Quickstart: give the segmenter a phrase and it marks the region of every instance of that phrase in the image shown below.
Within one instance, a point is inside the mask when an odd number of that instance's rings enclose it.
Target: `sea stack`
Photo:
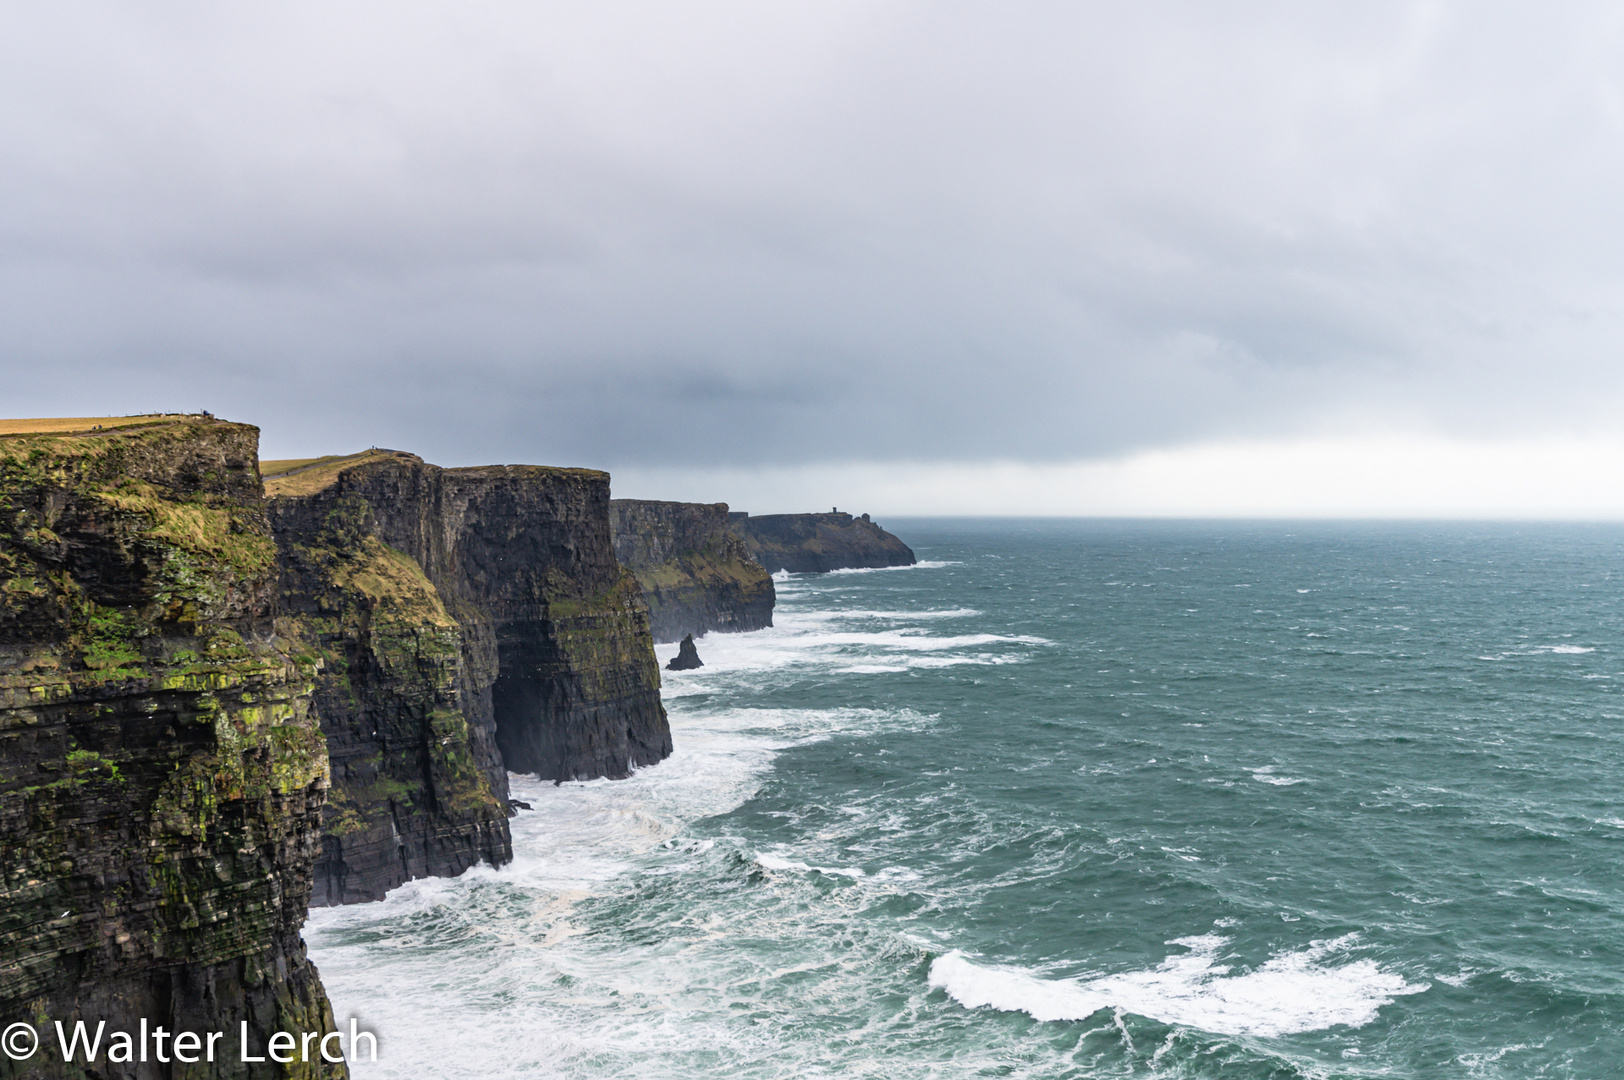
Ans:
[[[699,656],[691,633],[684,637],[679,646],[679,653],[666,666],[668,670],[687,670],[696,669],[704,665]]]

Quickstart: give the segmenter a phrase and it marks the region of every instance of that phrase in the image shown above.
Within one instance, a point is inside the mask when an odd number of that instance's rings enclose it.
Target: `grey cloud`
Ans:
[[[1621,394],[1624,123],[1624,23],[1608,5],[1372,4],[1332,11],[1293,4],[529,4],[167,5],[12,5],[0,18],[0,365],[12,415],[203,407],[263,424],[272,454],[402,445],[441,461],[529,460],[608,465],[1073,457],[1201,438],[1408,424],[1471,435],[1612,426]]]

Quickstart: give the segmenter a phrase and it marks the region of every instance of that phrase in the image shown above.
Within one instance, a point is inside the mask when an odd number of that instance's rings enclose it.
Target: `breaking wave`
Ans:
[[[1378,1010],[1398,996],[1423,992],[1429,984],[1416,985],[1366,959],[1351,959],[1335,965],[1324,962],[1352,947],[1358,938],[1353,934],[1276,956],[1256,969],[1232,975],[1230,966],[1216,962],[1228,938],[1211,934],[1168,941],[1189,951],[1169,957],[1155,968],[1088,979],[1045,979],[1018,968],[978,965],[956,950],[938,958],[931,965],[928,981],[964,1006],[1025,1013],[1040,1021],[1080,1020],[1109,1008],[1223,1035],[1275,1036],[1344,1025],[1357,1028],[1375,1020]]]

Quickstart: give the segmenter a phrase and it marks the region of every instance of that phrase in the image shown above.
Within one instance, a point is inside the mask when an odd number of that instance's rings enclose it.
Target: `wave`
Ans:
[[[1211,934],[1168,941],[1190,951],[1169,957],[1155,968],[1088,979],[1044,979],[1019,968],[979,965],[957,950],[937,958],[929,968],[929,986],[942,989],[963,1006],[1025,1013],[1040,1021],[1079,1021],[1102,1010],[1114,1009],[1222,1035],[1277,1036],[1338,1026],[1361,1027],[1371,1022],[1394,997],[1426,991],[1431,984],[1412,984],[1365,958],[1328,966],[1322,961],[1353,946],[1357,934],[1312,944],[1302,950],[1278,954],[1256,969],[1238,974],[1216,962],[1219,951],[1231,939]]]
[[[481,863],[455,878],[422,878],[403,884],[377,903],[311,910],[309,928],[317,942],[328,932],[376,922],[382,913],[395,920],[408,913],[466,901],[471,890],[498,883],[544,893],[577,895],[627,872],[636,857],[678,836],[692,821],[729,812],[755,796],[779,752],[791,747],[820,741],[836,734],[917,728],[933,719],[910,710],[840,709],[736,709],[672,715],[675,752],[661,763],[634,770],[630,778],[555,783],[520,774],[508,774],[511,796],[532,805],[511,821],[514,861],[500,870]]]
[[[906,656],[890,661],[883,660],[854,664],[833,669],[839,673],[862,674],[896,673],[917,669],[938,669],[963,665],[982,666],[996,666],[1025,663],[1029,659],[1025,656],[999,656],[984,654],[958,656]]]
[[[876,567],[862,568],[844,568],[825,571],[826,576],[875,573],[895,571],[934,569],[963,564],[959,561],[943,560],[926,560],[903,566]]]
[[[704,691],[717,674],[763,672],[810,665],[828,665],[838,671],[862,674],[965,665],[993,665],[1024,662],[1028,653],[1017,646],[1050,646],[1051,640],[1031,635],[982,633],[936,634],[921,626],[858,629],[848,628],[839,614],[821,613],[810,615],[791,612],[778,619],[779,625],[747,634],[709,634],[697,641],[704,667],[693,671],[662,673],[664,695],[674,698]],[[656,655],[662,665],[677,652],[676,644],[656,645]],[[948,618],[947,613],[926,613],[925,617]],[[876,619],[889,615],[867,614],[858,617]]]
[[[1489,661],[1497,661],[1519,656],[1550,655],[1580,655],[1594,652],[1596,648],[1569,644],[1535,646],[1528,649],[1514,649],[1491,655],[1479,655],[1475,659]]]
[[[1276,786],[1292,786],[1309,782],[1307,779],[1274,775],[1276,766],[1267,766],[1250,770],[1254,780]]]
[[[980,616],[984,613],[979,610],[966,607],[952,609],[913,611],[845,609],[823,613],[817,613],[829,619],[883,619],[896,621],[965,618]]]

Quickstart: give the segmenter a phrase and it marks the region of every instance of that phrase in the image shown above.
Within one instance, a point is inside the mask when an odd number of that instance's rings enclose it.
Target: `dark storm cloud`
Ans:
[[[1181,441],[1406,425],[1476,436],[1609,426],[1620,405],[1624,234],[1624,26],[1611,7],[1448,4],[1293,5],[613,4],[79,5],[10,5],[0,17],[0,351],[9,415],[204,408],[264,425],[268,453],[399,445],[447,463],[500,459],[602,464],[1069,458]]]

